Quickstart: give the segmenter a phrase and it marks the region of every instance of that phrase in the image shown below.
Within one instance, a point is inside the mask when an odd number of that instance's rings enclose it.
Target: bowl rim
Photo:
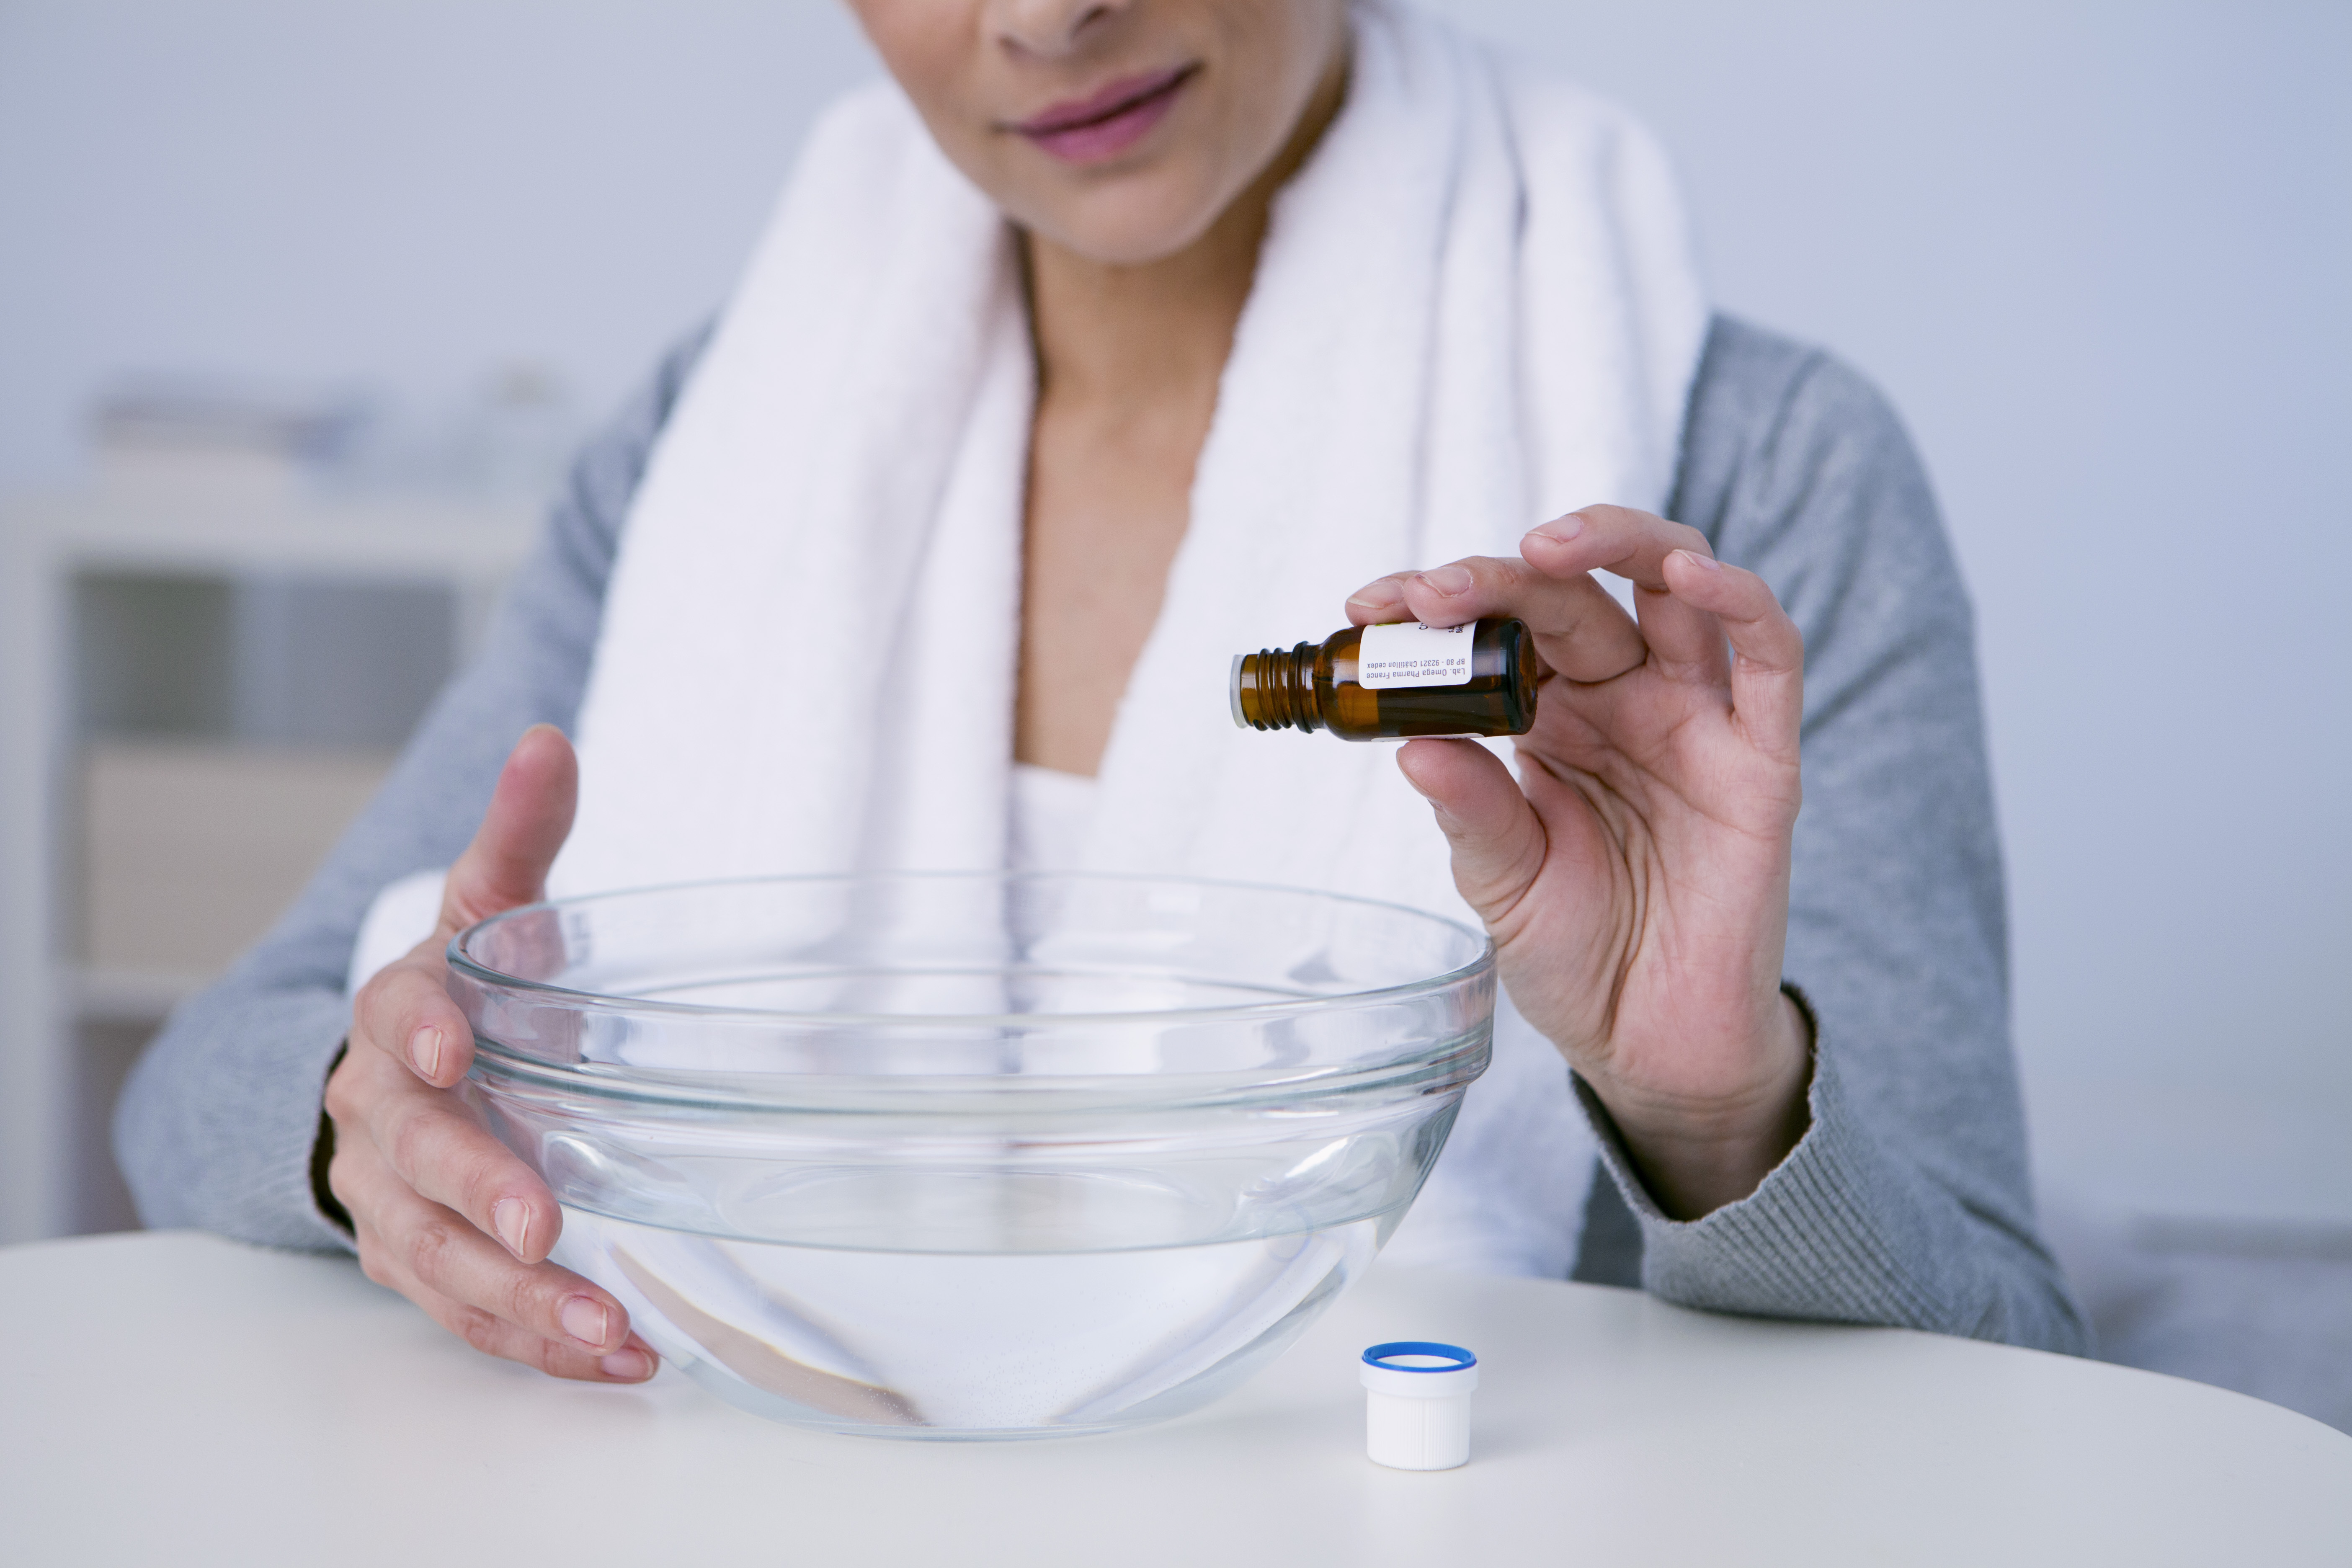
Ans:
[[[1455,919],[1395,901],[1278,884],[1176,875],[1096,871],[918,870],[801,873],[680,880],[535,901],[488,916],[455,932],[444,949],[448,969],[475,986],[532,996],[583,1012],[667,1016],[700,1022],[876,1028],[904,1033],[923,1029],[1008,1026],[1046,1031],[1066,1028],[1258,1020],[1330,1009],[1389,1005],[1461,984],[1495,970],[1496,952],[1491,936]],[[1470,962],[1437,974],[1387,986],[1315,996],[1194,1007],[1096,1013],[899,1014],[764,1009],[614,996],[511,975],[488,966],[465,952],[467,940],[494,926],[523,917],[662,893],[760,885],[844,883],[859,881],[1068,882],[1155,884],[1298,897],[1384,910],[1448,928],[1473,940],[1477,949]]]
[[[1100,1122],[1102,1117],[1277,1109],[1288,1111],[1376,1094],[1426,1096],[1461,1089],[1483,1074],[1491,1059],[1491,1030],[1445,1037],[1412,1056],[1303,1072],[1163,1072],[1116,1075],[808,1074],[751,1070],[706,1073],[692,1069],[642,1069],[608,1063],[557,1062],[479,1039],[471,1075],[501,1101],[521,1091],[557,1095],[576,1112],[583,1098],[663,1113],[717,1113],[731,1117],[880,1117],[911,1124],[966,1120],[976,1115],[1016,1122],[1040,1136],[1063,1121]]]

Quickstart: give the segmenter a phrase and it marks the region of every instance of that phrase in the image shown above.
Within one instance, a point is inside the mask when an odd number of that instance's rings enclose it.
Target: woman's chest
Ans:
[[[1097,408],[1060,406],[1042,399],[1034,425],[1024,504],[1021,657],[1015,754],[1022,761],[1084,775],[1095,773],[1131,671],[1160,613],[1171,568],[1186,532],[1194,467],[1207,430],[1208,409],[1181,405],[1119,413]]]

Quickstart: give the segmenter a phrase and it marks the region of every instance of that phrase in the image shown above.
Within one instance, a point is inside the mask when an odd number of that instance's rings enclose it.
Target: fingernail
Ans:
[[[1447,565],[1417,574],[1422,582],[1438,593],[1451,596],[1466,592],[1473,584],[1474,579],[1469,570],[1454,565]]]
[[[1381,608],[1393,601],[1387,597],[1372,597],[1360,595],[1351,597],[1346,601],[1349,605],[1364,606],[1368,608]]]
[[[650,1359],[643,1352],[634,1348],[625,1348],[599,1359],[598,1366],[606,1376],[622,1381],[642,1381],[652,1373]]]
[[[1572,513],[1539,525],[1529,531],[1528,537],[1540,537],[1557,542],[1566,542],[1573,540],[1584,531],[1585,523],[1580,515]]]
[[[1686,549],[1675,552],[1693,563],[1711,572],[1720,571],[1720,563],[1709,556]]]
[[[606,1337],[609,1322],[607,1310],[591,1298],[576,1296],[565,1301],[559,1319],[565,1332],[591,1349],[601,1344]]]
[[[494,1226],[499,1237],[512,1254],[520,1258],[528,1238],[530,1216],[528,1204],[520,1199],[507,1198],[495,1203],[492,1213]]]
[[[409,1048],[410,1058],[416,1071],[429,1080],[436,1079],[441,1058],[443,1041],[439,1029],[427,1026],[417,1030],[412,1037]]]

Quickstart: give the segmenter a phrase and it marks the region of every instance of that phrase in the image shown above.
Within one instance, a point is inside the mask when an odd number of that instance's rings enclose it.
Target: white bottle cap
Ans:
[[[1413,1470],[1448,1469],[1463,1465],[1468,1458],[1471,1394],[1477,1385],[1476,1357],[1465,1349],[1431,1342],[1393,1342],[1372,1346],[1363,1352],[1360,1379],[1367,1391],[1367,1453],[1371,1461],[1391,1468]]]

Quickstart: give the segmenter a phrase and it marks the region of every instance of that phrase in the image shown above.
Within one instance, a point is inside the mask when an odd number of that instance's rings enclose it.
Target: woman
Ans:
[[[1664,168],[1635,129],[1574,92],[1519,80],[1425,17],[1348,0],[854,0],[898,89],[853,100],[814,133],[774,226],[714,337],[674,355],[648,398],[590,451],[478,666],[446,693],[382,794],[281,928],[165,1032],[125,1096],[117,1141],[147,1217],[298,1246],[340,1247],[478,1347],[569,1377],[629,1383],[655,1369],[617,1299],[546,1260],[561,1216],[543,1185],[457,1104],[471,1037],[443,989],[440,948],[456,927],[541,893],[751,871],[987,864],[1015,860],[1255,876],[1468,908],[1494,936],[1506,994],[1491,1068],[1392,1252],[1427,1263],[1633,1281],[1701,1307],[1919,1327],[2074,1350],[2081,1325],[2032,1222],[2005,1019],[2002,916],[1964,600],[1917,468],[1886,410],[1838,366],[1705,310]],[[1521,616],[1551,674],[1517,766],[1463,741],[1378,749],[1222,731],[1225,656],[1322,631],[1341,612],[1357,622]],[[342,982],[363,913],[388,882],[452,860],[435,931],[345,999]],[[1630,582],[1630,616],[1588,574]]]

